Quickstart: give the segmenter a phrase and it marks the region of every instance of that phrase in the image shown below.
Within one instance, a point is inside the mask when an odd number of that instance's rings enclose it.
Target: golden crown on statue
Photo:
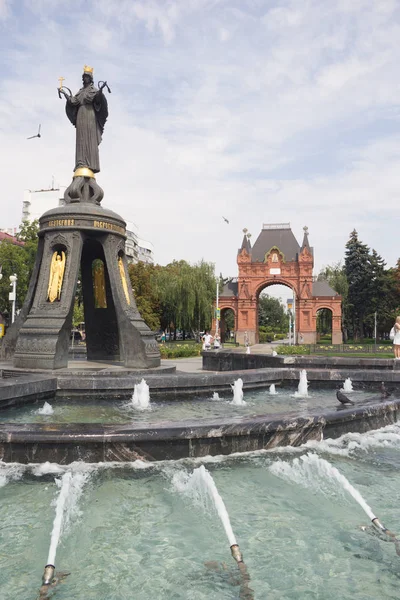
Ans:
[[[93,67],[87,66],[89,65],[84,65],[83,71],[84,73],[88,73],[92,75],[93,75],[93,69],[94,71]]]

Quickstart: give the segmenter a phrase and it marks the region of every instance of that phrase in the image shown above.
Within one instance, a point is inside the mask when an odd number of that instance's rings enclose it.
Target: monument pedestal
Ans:
[[[40,219],[39,246],[35,268],[24,305],[18,318],[6,336],[3,356],[8,357],[14,354],[14,367],[38,369],[55,369],[67,367],[74,303],[78,280],[82,286],[88,360],[96,360],[105,362],[118,361],[131,368],[147,368],[160,366],[160,354],[154,335],[145,323],[138,312],[128,275],[125,253],[125,223],[119,215],[94,203],[84,202],[75,202],[46,212]],[[49,292],[51,281],[62,282],[56,299],[51,300]],[[56,270],[61,262],[65,256],[61,276]]]

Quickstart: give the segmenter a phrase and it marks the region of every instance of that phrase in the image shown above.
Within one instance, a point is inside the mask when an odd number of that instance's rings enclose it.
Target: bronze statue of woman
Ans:
[[[98,147],[101,142],[104,126],[108,116],[108,106],[106,98],[103,92],[104,87],[108,87],[106,82],[101,82],[102,84],[98,90],[94,85],[93,80],[93,68],[85,65],[82,78],[83,82],[83,87],[78,91],[76,95],[69,94],[64,87],[59,87],[59,95],[62,94],[66,97],[66,113],[70,121],[76,128],[76,148],[75,171],[76,175],[92,175],[85,173],[83,169],[89,169],[94,173],[100,172],[99,151]],[[81,172],[76,173],[78,169],[82,169]]]

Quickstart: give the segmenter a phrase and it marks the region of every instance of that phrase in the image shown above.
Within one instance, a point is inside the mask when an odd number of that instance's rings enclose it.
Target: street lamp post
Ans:
[[[294,308],[294,298],[292,299],[287,299],[287,307],[289,318],[289,345],[292,345],[292,308]]]
[[[219,308],[219,281],[217,277],[216,292],[216,312],[215,316],[216,320],[215,335],[215,337],[217,337],[219,332],[219,315],[220,317]]]
[[[12,303],[12,310],[11,323],[14,323],[15,319],[16,294],[17,276],[18,275],[14,274],[9,276],[10,282],[10,286],[12,287],[12,291],[9,294],[9,299]]]

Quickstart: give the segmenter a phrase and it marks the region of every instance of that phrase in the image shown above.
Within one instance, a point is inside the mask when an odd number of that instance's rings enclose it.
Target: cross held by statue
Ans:
[[[65,78],[61,76],[58,79],[60,85],[59,86],[60,90],[61,89],[63,85],[63,81]]]

